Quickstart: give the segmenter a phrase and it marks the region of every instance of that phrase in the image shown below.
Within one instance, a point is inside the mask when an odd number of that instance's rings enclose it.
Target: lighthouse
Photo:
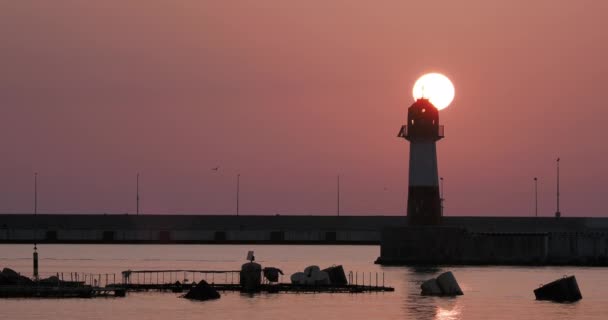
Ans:
[[[423,97],[417,99],[408,109],[407,124],[402,126],[397,137],[407,139],[410,143],[409,166],[409,178],[407,212],[408,220],[410,225],[435,225],[440,224],[442,214],[437,161],[436,142],[444,137],[444,128],[439,123],[439,110],[427,99]]]

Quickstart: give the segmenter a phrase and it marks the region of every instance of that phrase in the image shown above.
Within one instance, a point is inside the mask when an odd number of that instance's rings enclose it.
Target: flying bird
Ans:
[[[213,171],[218,171],[220,167],[218,166],[211,169]]]

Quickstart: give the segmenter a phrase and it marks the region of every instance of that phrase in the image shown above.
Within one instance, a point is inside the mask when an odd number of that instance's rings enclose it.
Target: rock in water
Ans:
[[[30,279],[26,277],[21,275],[15,271],[9,268],[4,268],[0,274],[0,279],[1,284],[8,285],[33,285],[33,281]]]
[[[291,277],[291,281],[293,284],[306,285],[326,285],[330,284],[330,280],[328,272],[320,271],[319,266],[310,266],[305,268],[304,272],[300,272],[294,273]]]
[[[322,270],[322,271],[327,273],[329,277],[331,284],[338,285],[347,285],[348,283],[344,270],[341,264],[337,266],[333,266]]]
[[[430,279],[424,282],[421,286],[422,291],[421,294],[424,295],[445,296],[449,296],[464,295],[456,280],[452,272],[445,272],[436,278]]]
[[[293,274],[290,277],[292,284],[302,285],[306,284],[307,275],[302,272],[298,272]]]
[[[565,277],[542,286],[534,291],[535,296],[537,300],[548,300],[558,302],[573,302],[582,299],[582,296],[576,280],[575,276],[571,276],[569,277]]]
[[[180,293],[183,292],[183,285],[178,281],[176,281],[172,287],[172,292],[176,293]]]
[[[188,299],[204,301],[214,299],[220,299],[220,294],[204,280],[202,280],[194,287],[190,289],[190,290],[184,297]]]
[[[448,272],[450,271],[444,273],[437,277],[437,283],[441,290],[443,295],[453,296],[456,295],[463,295],[462,291],[452,272]]]
[[[421,294],[424,295],[442,295],[442,291],[438,284],[436,279],[435,278],[425,281],[421,286],[422,291]]]

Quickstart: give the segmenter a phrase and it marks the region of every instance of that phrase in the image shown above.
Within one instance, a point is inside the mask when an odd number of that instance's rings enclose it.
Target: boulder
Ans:
[[[39,284],[47,286],[58,286],[58,285],[63,282],[56,276],[51,276],[47,278],[39,280]]]
[[[311,277],[313,273],[316,273],[321,271],[319,267],[314,265],[313,266],[309,266],[304,269],[304,273],[305,273],[307,277]]]
[[[5,268],[2,270],[2,274],[5,278],[12,279],[18,279],[20,276],[20,274],[13,270],[9,268]]]
[[[433,295],[437,296],[442,295],[442,291],[437,282],[437,279],[433,278],[424,282],[421,286],[422,291],[421,294],[424,295]]]
[[[15,271],[9,268],[4,268],[0,274],[0,284],[9,285],[33,285],[33,281],[29,278],[21,275]]]
[[[183,292],[183,285],[179,282],[181,281],[176,281],[172,287],[172,292],[176,293],[180,293]]]
[[[322,271],[327,273],[329,277],[330,283],[336,285],[347,285],[348,283],[344,270],[341,264],[337,266],[333,266],[322,270]]]
[[[437,277],[437,283],[441,290],[443,295],[453,296],[456,295],[463,295],[462,291],[452,272],[448,272],[450,271],[444,273]]]
[[[328,285],[331,283],[330,280],[328,273],[323,271],[319,271],[314,273],[309,277],[311,284],[318,285]]]
[[[220,294],[211,286],[205,281],[201,280],[197,285],[190,289],[188,293],[184,297],[188,299],[203,301],[207,300],[218,299],[220,298]]]
[[[330,284],[330,280],[328,272],[320,271],[319,266],[310,266],[306,268],[305,267],[304,272],[297,272],[291,276],[291,280],[293,284],[306,285],[326,285]]]
[[[571,276],[569,277],[565,277],[561,279],[556,280],[548,284],[542,286],[534,291],[535,296],[537,300],[548,300],[558,302],[573,302],[582,299],[582,296],[576,280],[575,276]]]
[[[305,273],[301,272],[297,272],[297,273],[292,274],[290,278],[293,285],[294,284],[298,285],[302,285],[306,284],[306,281],[307,277]]]
[[[449,296],[464,295],[456,280],[452,272],[445,272],[436,278],[430,279],[424,282],[421,286],[422,291],[421,294],[424,295]]]

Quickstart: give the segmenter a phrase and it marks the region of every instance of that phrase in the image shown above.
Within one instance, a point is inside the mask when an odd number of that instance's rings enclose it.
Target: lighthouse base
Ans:
[[[408,220],[410,225],[439,225],[441,222],[441,201],[438,186],[410,186],[408,192],[408,203],[407,212]]]

